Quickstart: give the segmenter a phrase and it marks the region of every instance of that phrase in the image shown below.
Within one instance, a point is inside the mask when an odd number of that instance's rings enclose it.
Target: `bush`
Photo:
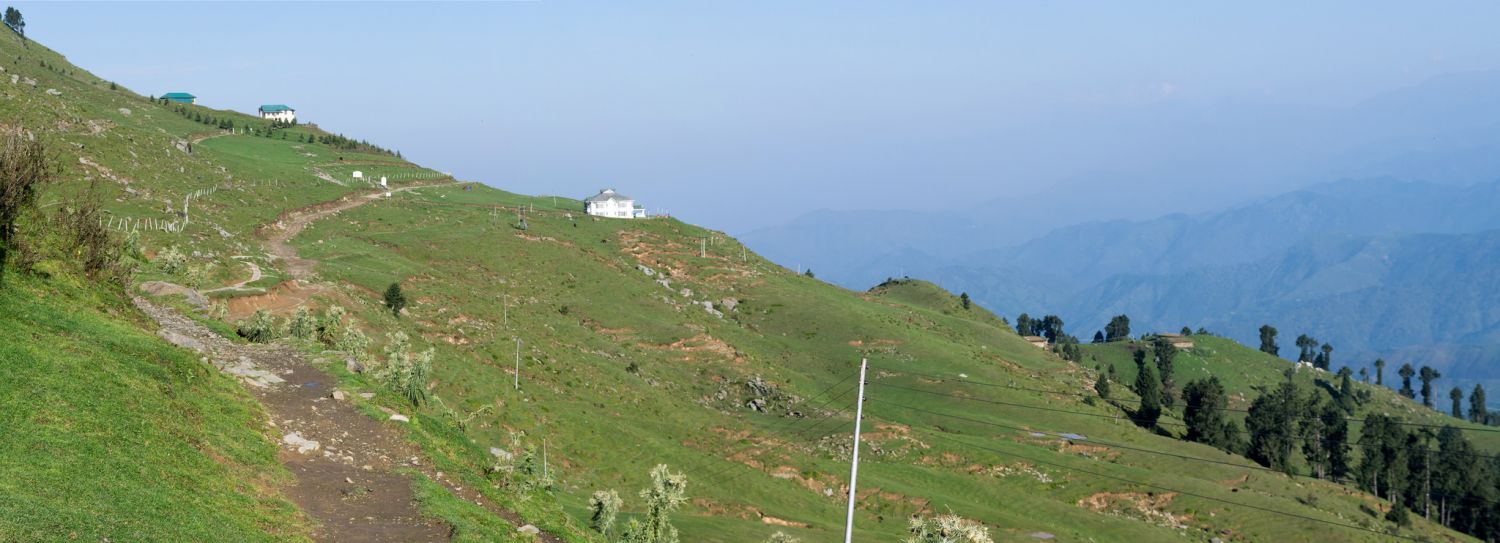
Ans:
[[[962,518],[956,515],[949,514],[927,519],[920,517],[913,517],[909,526],[910,536],[906,539],[906,543],[993,543],[988,534],[988,529],[982,525]]]
[[[134,244],[139,234],[132,236],[130,240],[123,240],[103,225],[102,214],[96,180],[90,184],[89,188],[69,201],[58,216],[59,230],[64,236],[63,243],[64,253],[78,264],[86,276],[109,282],[122,287],[128,284],[135,268]]]
[[[20,129],[10,129],[3,132],[0,136],[3,140],[0,144],[0,278],[1,280],[12,249],[16,247],[16,223],[23,213],[34,209],[36,197],[42,187],[52,180],[56,170],[48,161],[45,148],[33,135]]]
[[[608,538],[614,530],[614,524],[622,503],[622,501],[617,492],[612,490],[602,490],[594,492],[589,502],[589,506],[591,513],[589,522],[592,529]]]
[[[184,270],[186,263],[186,256],[180,251],[176,245],[172,245],[157,256],[156,262],[160,270],[165,273],[171,275],[176,275]]]
[[[235,331],[242,337],[254,343],[264,343],[274,340],[279,334],[274,320],[266,310],[257,310],[251,318],[240,323]]]
[[[299,306],[289,320],[287,325],[288,333],[292,336],[302,340],[311,339],[317,332],[317,321],[305,307]]]
[[[435,351],[430,348],[425,351],[414,354],[410,352],[409,337],[403,332],[388,334],[389,343],[386,348],[387,359],[375,371],[374,376],[392,390],[403,396],[418,408],[428,400],[427,381],[431,371],[431,362]]]

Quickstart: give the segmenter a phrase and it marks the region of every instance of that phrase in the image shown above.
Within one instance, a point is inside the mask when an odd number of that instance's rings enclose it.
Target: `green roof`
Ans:
[[[193,99],[197,97],[189,93],[177,92],[162,94],[160,98],[173,99]]]
[[[269,105],[263,105],[258,109],[262,112],[271,113],[285,111],[292,111],[292,108],[283,104],[273,104]]]

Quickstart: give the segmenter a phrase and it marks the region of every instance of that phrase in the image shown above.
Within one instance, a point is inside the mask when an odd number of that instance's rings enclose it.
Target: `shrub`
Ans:
[[[162,272],[171,275],[176,275],[184,270],[186,262],[186,256],[180,251],[176,245],[172,245],[158,255],[156,261],[159,268]]]
[[[334,346],[338,350],[348,353],[359,359],[367,358],[365,352],[370,343],[370,339],[359,329],[351,326],[346,328],[339,336]]]
[[[0,279],[2,279],[10,252],[16,243],[16,223],[23,213],[34,208],[36,197],[41,188],[53,179],[55,170],[48,160],[44,146],[31,134],[20,129],[9,129],[0,134],[0,181]]]
[[[388,335],[389,343],[386,348],[387,360],[376,369],[374,376],[392,390],[403,396],[415,406],[419,407],[428,400],[427,380],[431,370],[431,362],[434,352],[433,348],[413,355],[410,351],[409,338],[404,332],[396,332]]]
[[[299,306],[289,320],[287,328],[290,335],[299,339],[307,340],[313,337],[317,332],[317,321],[305,307]]]
[[[133,239],[128,243],[109,230],[103,223],[96,179],[85,191],[70,199],[58,216],[59,230],[64,235],[63,246],[65,254],[75,261],[88,277],[107,281],[122,287],[128,284],[136,266],[132,257],[135,251]]]
[[[241,322],[237,327],[237,334],[254,343],[264,343],[274,340],[277,335],[277,327],[274,320],[268,312],[262,309],[256,311],[250,319]]]
[[[590,513],[590,527],[607,538],[611,535],[622,501],[617,492],[612,490],[602,490],[594,492],[589,502]]]
[[[328,346],[338,348],[337,343],[343,335],[344,328],[343,317],[345,310],[340,306],[334,305],[326,308],[323,315],[319,320],[317,326],[317,340]]]
[[[956,515],[948,514],[929,519],[920,517],[912,518],[909,527],[909,534],[906,543],[993,543],[988,534],[988,529],[982,525],[962,518]]]

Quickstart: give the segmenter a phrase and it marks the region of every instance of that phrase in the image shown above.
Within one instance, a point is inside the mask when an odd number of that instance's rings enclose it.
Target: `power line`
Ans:
[[[1357,530],[1410,541],[1421,541],[1413,537],[1389,533],[1352,524],[1348,524],[1310,516],[1206,495],[1145,482],[1132,480],[1122,477],[1047,461],[982,445],[966,443],[950,437],[944,431],[933,434],[940,439],[963,446],[976,448],[989,451],[998,455],[1007,455],[1035,463],[1126,483],[1197,498],[1260,511],[1329,525],[1348,529]]]

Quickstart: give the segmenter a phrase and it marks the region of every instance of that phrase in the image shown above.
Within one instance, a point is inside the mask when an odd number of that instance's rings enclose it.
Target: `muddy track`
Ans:
[[[171,343],[200,352],[205,360],[224,372],[238,377],[268,413],[270,430],[280,441],[279,460],[296,478],[284,493],[319,525],[312,536],[318,541],[403,542],[449,541],[452,528],[437,520],[423,517],[413,495],[410,478],[402,470],[417,471],[444,486],[461,499],[474,503],[517,526],[528,524],[519,515],[493,504],[473,489],[462,486],[436,470],[417,447],[403,439],[402,421],[376,421],[355,408],[351,401],[361,394],[390,394],[385,391],[338,390],[336,380],[313,364],[308,355],[281,344],[238,344],[224,338],[174,310],[136,296],[134,303],[160,326],[159,335]],[[299,258],[287,242],[314,220],[373,201],[383,193],[357,195],[285,214],[274,228],[262,228],[269,250],[288,263],[284,270],[300,281],[311,282],[313,261]],[[561,539],[542,531],[537,540],[560,543]]]

